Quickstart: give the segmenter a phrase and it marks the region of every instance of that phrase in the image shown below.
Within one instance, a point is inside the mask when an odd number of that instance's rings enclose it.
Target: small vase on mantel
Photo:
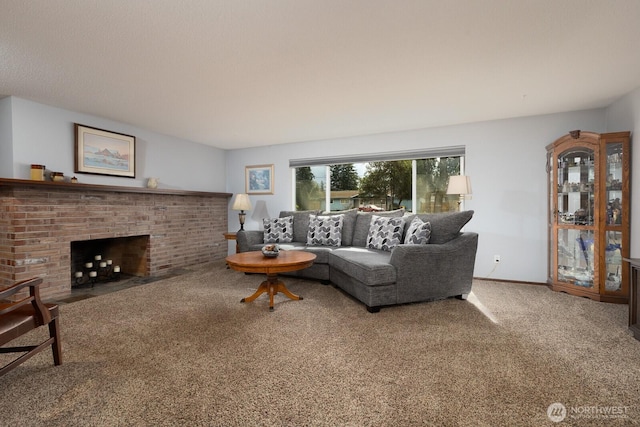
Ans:
[[[42,181],[44,181],[45,172],[46,166],[37,164],[31,164],[31,180]]]
[[[159,182],[158,178],[153,177],[149,177],[147,183],[147,187],[151,189],[156,189],[158,186],[158,182]]]

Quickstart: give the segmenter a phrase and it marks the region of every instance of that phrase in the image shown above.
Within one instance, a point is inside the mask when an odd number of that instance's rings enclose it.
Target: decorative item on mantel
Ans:
[[[119,281],[121,272],[120,266],[116,265],[114,267],[112,259],[102,260],[102,255],[95,255],[93,260],[84,263],[82,271],[76,271],[74,274],[76,286],[90,285],[92,288],[98,280],[104,282],[113,281]]]
[[[155,177],[149,177],[147,181],[147,188],[154,189],[155,189],[158,187],[159,179]]]
[[[78,181],[77,177],[73,176],[70,180],[71,183],[77,183]]]
[[[64,173],[62,172],[51,172],[51,180],[55,182],[60,182],[64,181]]]
[[[45,172],[46,166],[37,164],[31,164],[30,175],[32,180],[40,181],[44,181]]]

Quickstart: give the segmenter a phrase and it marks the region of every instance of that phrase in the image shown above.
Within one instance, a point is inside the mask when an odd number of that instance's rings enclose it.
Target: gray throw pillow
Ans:
[[[431,222],[431,231],[430,244],[443,244],[457,237],[460,231],[465,224],[470,221],[474,213],[473,209],[466,211],[447,213],[421,214],[417,216],[424,222]]]
[[[430,239],[431,231],[431,224],[428,222],[423,222],[419,217],[414,217],[409,225],[405,235],[404,242],[406,244],[428,244]]]
[[[289,243],[293,241],[293,216],[290,216],[282,218],[267,218],[263,219],[264,233],[264,243]]]
[[[308,232],[307,237],[307,245],[312,246],[331,246],[336,247],[341,246],[342,231],[344,215],[318,216],[310,215]]]
[[[387,251],[391,251],[396,246],[402,243],[405,219],[401,217],[390,218],[373,215],[368,235],[367,247],[369,248]]]
[[[309,215],[311,214],[315,215],[320,212],[317,210],[306,210],[302,211],[281,211],[278,216],[281,218],[292,216],[293,218],[293,241],[298,242],[305,243],[307,238],[307,233],[309,225]]]

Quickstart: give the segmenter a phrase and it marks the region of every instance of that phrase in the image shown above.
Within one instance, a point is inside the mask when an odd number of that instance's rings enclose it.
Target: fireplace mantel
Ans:
[[[139,187],[113,186],[103,185],[46,181],[41,181],[17,179],[0,178],[0,186],[18,186],[51,187],[73,191],[86,191],[90,190],[108,192],[130,193],[153,194],[178,195],[192,195],[199,196],[220,197],[227,198],[232,196],[232,193],[210,192],[194,191],[175,189],[154,189]]]
[[[34,277],[42,277],[41,295],[46,299],[70,294],[72,285],[71,242],[145,235],[149,235],[149,244],[144,255],[146,259],[145,276],[161,276],[189,266],[222,259],[227,255],[227,243],[223,235],[228,229],[228,205],[231,194],[227,193],[142,188],[0,178],[0,290],[18,281]]]

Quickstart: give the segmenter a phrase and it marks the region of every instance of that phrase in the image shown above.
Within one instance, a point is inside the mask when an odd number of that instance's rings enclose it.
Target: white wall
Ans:
[[[3,171],[7,171],[7,174],[12,170],[13,152],[11,140],[12,140],[12,125],[11,102],[11,97],[6,97],[0,100],[0,176],[7,176],[9,175],[3,175]]]
[[[4,161],[0,162],[0,176],[7,178],[30,179],[30,164],[44,164],[48,170],[62,172],[69,177],[75,175],[80,183],[135,187],[145,187],[147,177],[158,177],[160,181],[159,188],[167,188],[197,191],[224,192],[226,179],[225,151],[189,141],[155,133],[130,125],[37,103],[19,98],[11,97],[12,139],[10,143],[13,150],[12,170],[7,172]],[[74,123],[80,124],[135,136],[136,140],[136,179],[109,176],[74,173]],[[0,103],[0,125],[4,127],[0,133],[1,137],[4,133],[5,121],[2,117],[7,113]],[[6,141],[0,140],[2,147],[0,153],[4,155]]]
[[[640,150],[634,148],[634,132],[636,128],[640,128],[640,87],[620,99],[607,108],[607,132],[626,131],[631,131],[632,146],[631,153],[632,157],[631,164],[634,165],[640,165]],[[634,258],[640,258],[640,214],[640,181],[640,173],[634,173],[633,165],[631,169],[631,227],[630,256]],[[640,144],[639,140],[635,144]]]
[[[547,282],[547,231],[546,216],[547,204],[545,163],[546,159],[545,147],[570,130],[579,129],[586,131],[603,132],[605,128],[605,109],[493,121],[392,133],[228,151],[227,157],[227,191],[233,193],[244,192],[244,169],[246,165],[275,164],[274,195],[251,196],[253,206],[258,199],[265,201],[271,216],[277,216],[279,211],[293,208],[291,172],[288,159],[322,157],[329,155],[344,155],[367,152],[387,152],[456,145],[466,145],[466,172],[472,179],[473,198],[465,203],[465,208],[475,210],[475,215],[465,229],[480,233],[479,245],[474,276],[509,280]],[[229,227],[233,231],[239,227],[236,212],[229,211]],[[245,228],[258,230],[258,225],[248,212]],[[501,262],[492,274],[494,254],[501,255]]]

